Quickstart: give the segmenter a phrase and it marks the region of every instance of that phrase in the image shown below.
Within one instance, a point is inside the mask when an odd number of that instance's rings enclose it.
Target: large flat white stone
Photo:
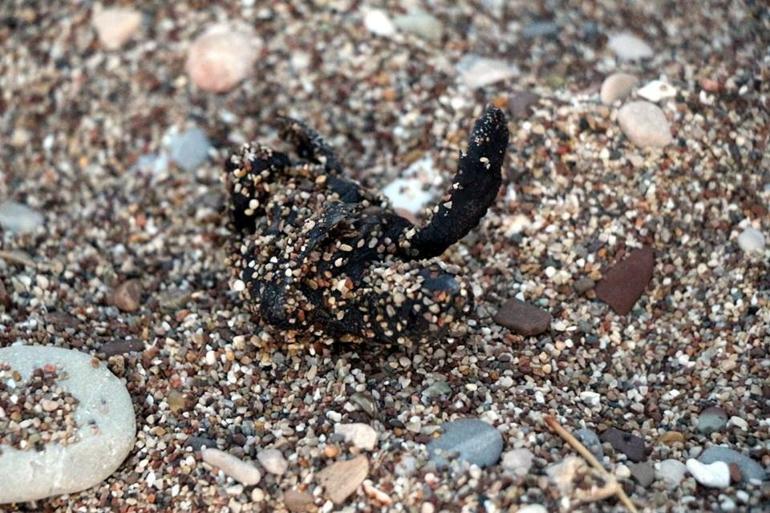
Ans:
[[[133,404],[124,384],[108,370],[105,364],[84,353],[55,347],[15,345],[0,349],[0,362],[6,363],[21,374],[21,383],[27,382],[33,370],[52,363],[69,375],[56,382],[80,401],[74,411],[79,433],[79,440],[65,446],[50,442],[41,452],[34,449],[21,450],[5,445],[0,445],[0,503],[24,502],[83,490],[101,482],[118,468],[134,445],[136,429]]]

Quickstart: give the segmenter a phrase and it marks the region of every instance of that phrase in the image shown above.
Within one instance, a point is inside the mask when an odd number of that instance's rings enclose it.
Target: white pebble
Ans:
[[[729,420],[727,424],[728,427],[734,426],[744,431],[747,431],[749,427],[747,421],[741,417],[733,416]]]
[[[677,460],[672,459],[668,459],[656,464],[655,476],[659,479],[663,480],[667,487],[671,489],[677,487],[684,477],[687,468],[684,464]]]
[[[461,79],[469,89],[474,89],[509,79],[516,76],[520,73],[518,68],[514,65],[506,61],[478,56],[470,54],[465,56],[457,63],[456,68],[459,73]]]
[[[219,449],[205,448],[201,453],[203,461],[214,467],[218,468],[228,476],[245,485],[253,485],[258,483],[261,478],[261,473],[255,466]]]
[[[591,391],[585,391],[580,393],[580,397],[583,402],[590,406],[594,407],[599,405],[601,401],[601,397],[598,393]]]
[[[652,102],[657,102],[663,99],[670,98],[676,96],[677,91],[674,87],[667,83],[659,80],[655,80],[650,82],[636,92],[641,97]]]
[[[0,349],[0,361],[9,365],[21,375],[23,383],[29,379],[34,370],[49,364],[55,366],[68,377],[57,382],[78,401],[72,413],[77,422],[77,439],[67,445],[51,442],[44,444],[40,450],[19,450],[3,444],[0,457],[0,504],[38,500],[47,497],[72,493],[92,487],[105,479],[117,469],[134,446],[136,429],[135,414],[131,398],[125,386],[106,366],[93,359],[91,355],[74,350],[45,346],[15,345]],[[40,404],[47,411],[55,409],[52,403]]]
[[[539,504],[527,504],[529,505],[524,505],[517,509],[517,513],[548,513],[548,510],[543,506]]]
[[[653,56],[653,50],[647,43],[635,35],[629,32],[618,33],[610,34],[608,40],[608,46],[619,59],[624,60],[633,60],[649,58]]]
[[[737,241],[740,248],[745,252],[763,251],[765,244],[765,239],[762,233],[752,227],[748,227],[740,234]]]
[[[520,448],[505,452],[502,457],[502,467],[507,470],[511,471],[514,475],[522,477],[527,475],[533,464],[534,456],[531,451],[525,448]]]
[[[393,23],[389,17],[384,11],[377,9],[373,9],[366,12],[364,18],[364,24],[369,31],[380,36],[392,36],[397,31]]]
[[[662,147],[672,142],[671,128],[663,112],[657,105],[644,101],[634,101],[623,106],[618,113],[618,121],[621,129],[631,142],[640,147]]]
[[[340,434],[344,437],[345,441],[351,443],[356,447],[367,450],[373,450],[376,445],[378,436],[376,431],[369,425],[362,423],[352,423],[348,424],[335,424],[335,433]]]
[[[717,461],[710,464],[705,464],[695,459],[688,459],[686,465],[687,469],[700,484],[707,487],[716,488],[725,488],[729,486],[730,482],[730,472],[728,464],[722,461]]]
[[[616,101],[625,98],[631,91],[638,81],[637,77],[633,75],[625,73],[614,73],[606,78],[602,84],[600,91],[600,99],[603,104],[610,105]]]
[[[96,31],[100,42],[103,47],[108,50],[116,50],[125,44],[136,33],[140,26],[141,22],[141,14],[133,9],[125,8],[108,8],[94,14],[92,20],[92,24]]]
[[[282,475],[288,470],[288,463],[283,456],[280,450],[276,449],[266,449],[261,451],[257,454],[257,458],[260,463],[269,473],[277,475]]]

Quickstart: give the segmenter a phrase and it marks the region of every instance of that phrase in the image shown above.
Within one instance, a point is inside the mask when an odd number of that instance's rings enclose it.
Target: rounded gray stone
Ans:
[[[184,132],[175,134],[171,138],[169,144],[169,152],[172,160],[180,166],[186,171],[193,171],[201,165],[208,157],[208,153],[211,146],[210,142],[204,131],[197,127],[193,127]]]
[[[719,431],[727,424],[728,416],[724,410],[714,405],[703,410],[700,414],[697,421],[697,428],[701,433],[708,434]]]
[[[705,450],[698,458],[701,463],[710,464],[717,461],[721,461],[729,464],[734,463],[739,467],[743,481],[752,481],[750,480],[765,481],[768,477],[761,464],[746,455],[724,446],[714,446]]]
[[[11,201],[0,202],[0,226],[5,230],[16,233],[25,233],[34,231],[39,226],[43,224],[44,218],[40,213],[24,205]]]
[[[499,431],[487,423],[477,419],[461,419],[456,421],[448,422],[442,425],[443,434],[437,439],[428,444],[428,449],[431,459],[439,467],[447,466],[447,453],[456,453],[459,458],[482,468],[494,464],[499,460],[503,446],[503,439]]]
[[[67,445],[53,443],[46,445],[42,451],[18,449],[0,444],[0,503],[25,502],[52,496],[73,493],[93,486],[105,479],[119,467],[134,445],[136,429],[133,406],[127,390],[121,381],[110,372],[104,364],[84,353],[55,347],[14,345],[0,350],[0,362],[8,364],[21,375],[23,381],[27,381],[34,369],[53,363],[68,376],[57,381],[59,385],[80,401],[73,412],[79,431],[79,440]]]
[[[604,457],[604,451],[598,435],[593,430],[585,428],[583,428],[574,432],[575,437],[582,442],[591,453],[601,462]]]

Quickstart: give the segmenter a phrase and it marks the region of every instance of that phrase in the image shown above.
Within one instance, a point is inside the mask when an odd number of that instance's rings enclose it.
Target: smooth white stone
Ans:
[[[667,83],[659,80],[655,80],[650,82],[637,91],[637,94],[641,97],[651,102],[657,102],[663,99],[671,98],[676,96],[677,91],[674,87]]]
[[[335,432],[344,436],[345,441],[351,443],[356,447],[367,450],[374,450],[376,445],[378,436],[376,431],[369,425],[362,423],[351,423],[349,424],[339,424],[335,425]]]
[[[629,32],[622,32],[609,35],[608,46],[619,59],[624,60],[633,60],[649,58],[654,55],[652,48],[644,41],[637,36]]]
[[[73,493],[94,486],[109,476],[119,467],[134,445],[136,429],[133,405],[125,385],[109,371],[104,363],[83,352],[53,347],[16,345],[0,349],[0,362],[6,363],[21,374],[23,381],[27,380],[35,369],[51,363],[68,375],[67,379],[58,380],[58,384],[80,401],[73,412],[79,428],[79,440],[67,445],[49,444],[41,451],[17,449],[0,445],[0,503],[31,501],[51,496]]]
[[[737,241],[740,248],[745,252],[763,251],[765,244],[765,237],[761,232],[751,227],[748,227],[740,234]]]
[[[722,461],[717,461],[710,464],[705,464],[695,459],[688,459],[686,465],[688,470],[702,486],[714,488],[725,488],[729,486],[730,482],[730,472],[728,464]]]

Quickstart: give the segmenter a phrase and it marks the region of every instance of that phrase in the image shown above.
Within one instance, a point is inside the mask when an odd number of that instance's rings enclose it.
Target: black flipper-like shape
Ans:
[[[458,170],[449,189],[438,205],[434,206],[428,224],[421,228],[406,231],[402,236],[401,247],[407,258],[420,259],[438,256],[476,227],[496,197],[501,184],[501,169],[509,138],[506,119],[502,111],[491,106],[476,123],[469,137],[467,152],[460,156]]]
[[[307,161],[324,165],[326,172],[333,175],[342,175],[342,167],[334,151],[323,139],[317,132],[301,121],[290,117],[283,116],[279,118],[282,125],[280,132],[280,137],[291,144],[295,149],[299,157]]]
[[[225,169],[227,173],[227,187],[231,198],[230,209],[230,216],[232,224],[236,231],[243,233],[255,233],[257,219],[263,215],[269,194],[264,188],[264,183],[270,183],[275,179],[275,175],[281,172],[291,164],[287,155],[264,147],[248,148],[244,147],[241,152],[234,155],[227,159],[225,163]],[[233,170],[244,169],[242,176],[235,176]]]

